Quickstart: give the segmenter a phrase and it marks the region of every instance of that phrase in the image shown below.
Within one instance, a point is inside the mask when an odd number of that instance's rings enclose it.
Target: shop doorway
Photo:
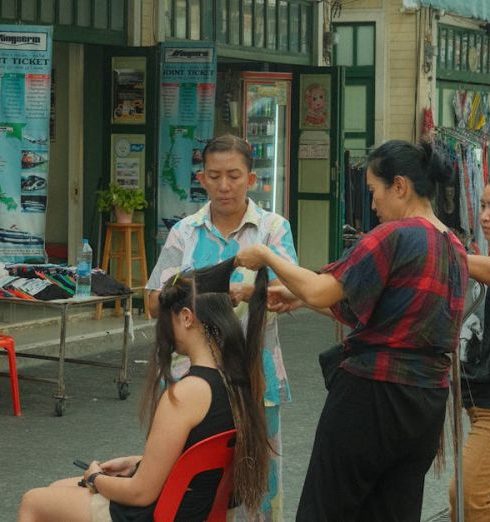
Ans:
[[[85,137],[84,218],[84,232],[94,246],[94,262],[101,260],[105,225],[110,216],[99,214],[96,205],[96,191],[107,187],[111,181],[130,187],[144,188],[149,207],[134,218],[145,223],[145,240],[147,248],[147,264],[152,267],[155,257],[155,242],[154,233],[156,181],[156,151],[158,116],[157,88],[158,84],[158,48],[136,48],[87,46],[86,58],[87,78],[85,85]]]
[[[343,216],[343,147],[343,103],[345,84],[344,69],[336,67],[302,67],[294,68],[292,87],[292,123],[291,162],[292,168],[291,187],[290,220],[296,243],[300,266],[317,269],[329,261],[337,258],[341,252]]]

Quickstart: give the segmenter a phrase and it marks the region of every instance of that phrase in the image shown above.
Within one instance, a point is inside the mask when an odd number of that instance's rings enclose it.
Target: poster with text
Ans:
[[[117,124],[144,124],[146,119],[145,112],[146,57],[114,57],[112,60],[113,82],[112,117],[112,123]]]
[[[48,178],[52,50],[52,28],[46,26],[0,25],[0,262],[45,262],[44,244]]]
[[[145,188],[145,134],[111,134],[112,151],[111,174],[111,182],[115,183],[129,189]]]
[[[171,44],[162,44],[162,57],[160,87],[160,115],[158,209],[158,243],[163,244],[171,227],[180,219],[197,211],[207,200],[206,194],[195,176],[202,168],[202,151],[214,133],[214,113],[216,78],[216,61],[215,48],[202,42],[189,42],[178,46]]]

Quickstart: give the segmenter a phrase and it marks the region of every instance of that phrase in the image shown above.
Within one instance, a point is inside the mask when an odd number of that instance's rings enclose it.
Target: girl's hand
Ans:
[[[248,247],[239,251],[235,259],[235,266],[248,268],[255,271],[266,265],[266,261],[269,248],[264,245],[253,245],[255,246]]]
[[[103,472],[103,470],[100,465],[101,464],[97,461],[92,461],[89,466],[87,470],[86,469],[83,476],[85,480],[92,474],[98,472]]]
[[[289,312],[303,306],[303,302],[298,298],[283,285],[271,285],[268,289],[268,296],[267,301],[268,309],[273,312],[280,313]]]
[[[108,475],[114,476],[119,475],[124,476],[128,476],[132,475],[135,469],[137,463],[141,460],[142,456],[130,456],[124,457],[115,458],[105,462],[101,463],[100,468],[101,466],[102,471]]]

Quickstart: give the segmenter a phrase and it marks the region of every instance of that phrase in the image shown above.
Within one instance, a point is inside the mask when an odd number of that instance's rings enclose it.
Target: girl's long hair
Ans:
[[[260,269],[256,277],[254,294],[249,302],[249,317],[246,337],[235,313],[228,293],[230,276],[234,268],[234,257],[216,266],[181,274],[171,278],[164,286],[159,297],[160,306],[157,324],[155,352],[150,360],[146,391],[143,397],[141,416],[150,426],[162,392],[162,383],[171,396],[171,386],[175,381],[171,373],[171,365],[174,342],[172,323],[172,313],[177,313],[184,307],[191,309],[203,326],[203,330],[227,389],[237,432],[234,463],[234,492],[235,500],[243,503],[250,512],[255,512],[260,506],[263,496],[267,490],[268,465],[271,448],[268,441],[263,398],[265,388],[262,361],[262,349],[266,315],[267,269]]]

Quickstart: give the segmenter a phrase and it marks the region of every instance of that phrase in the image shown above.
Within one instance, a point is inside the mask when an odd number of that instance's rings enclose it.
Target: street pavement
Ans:
[[[0,504],[0,522],[13,522],[23,492],[31,488],[48,484],[57,479],[78,474],[78,469],[71,465],[74,459],[89,461],[93,459],[103,460],[119,455],[139,453],[144,445],[145,433],[138,420],[138,409],[141,389],[147,366],[146,362],[152,342],[153,324],[147,323],[146,335],[139,335],[130,349],[130,396],[125,400],[119,400],[114,378],[117,371],[112,369],[78,365],[66,365],[67,407],[63,417],[54,417],[54,385],[23,380],[20,384],[23,415],[17,418],[12,415],[8,378],[0,378],[0,489],[2,493]],[[293,316],[285,315],[280,318],[280,332],[285,362],[292,389],[293,401],[282,408],[285,504],[284,522],[293,521],[308,461],[316,425],[325,397],[325,392],[317,359],[319,351],[335,342],[335,328],[330,319],[307,311],[296,311]],[[447,506],[447,490],[452,472],[450,440],[447,447],[447,469],[437,478],[431,470],[427,475],[422,520],[428,520]],[[84,352],[93,359],[120,364],[120,340],[115,335],[111,346],[107,341],[99,343],[96,337],[84,345]],[[24,368],[23,373],[37,376],[55,377],[56,364],[43,362]],[[85,321],[87,332],[95,329],[95,322],[89,319]],[[1,357],[0,369],[6,369],[6,359]],[[68,346],[68,353],[77,349],[76,343]]]

